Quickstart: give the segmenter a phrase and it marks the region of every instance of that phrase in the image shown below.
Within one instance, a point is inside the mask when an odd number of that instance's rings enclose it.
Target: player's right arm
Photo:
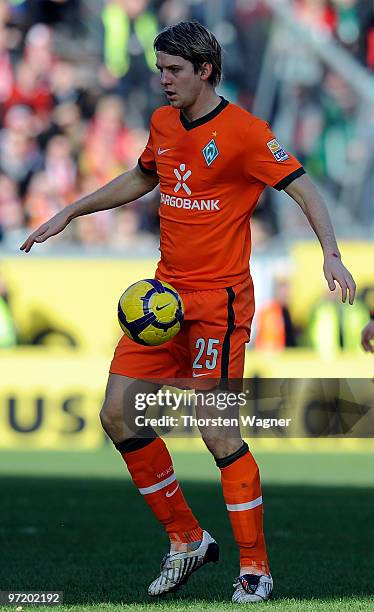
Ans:
[[[25,241],[19,249],[29,252],[34,243],[41,243],[64,230],[67,225],[75,218],[81,216],[104,210],[115,208],[138,199],[154,189],[158,182],[158,176],[154,173],[144,173],[138,165],[131,170],[122,174],[96,191],[69,205],[62,210],[34,231]]]

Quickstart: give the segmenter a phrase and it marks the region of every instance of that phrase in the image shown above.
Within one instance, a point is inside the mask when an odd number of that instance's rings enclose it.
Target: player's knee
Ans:
[[[110,420],[106,404],[104,403],[99,414],[100,421],[102,426],[105,432],[106,431],[107,433],[110,424]]]
[[[122,419],[121,408],[116,402],[105,400],[105,401],[100,412],[100,420],[103,428],[106,432],[110,431],[114,424]]]

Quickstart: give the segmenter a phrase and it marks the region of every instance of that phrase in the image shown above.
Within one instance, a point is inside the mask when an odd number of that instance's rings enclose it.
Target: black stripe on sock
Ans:
[[[131,452],[142,449],[156,440],[158,436],[154,431],[152,437],[149,431],[151,437],[143,438],[145,437],[136,437],[130,438],[114,445],[119,452],[124,453]]]
[[[227,312],[227,329],[223,343],[221,365],[221,379],[227,380],[229,372],[230,348],[230,342],[232,333],[235,328],[235,314],[233,305],[235,297],[235,293],[232,287],[228,287],[226,290],[228,295]]]
[[[216,465],[221,469],[230,465],[243,456],[249,451],[249,448],[247,443],[243,442],[243,445],[236,451],[230,455],[227,456],[223,458],[215,458]]]

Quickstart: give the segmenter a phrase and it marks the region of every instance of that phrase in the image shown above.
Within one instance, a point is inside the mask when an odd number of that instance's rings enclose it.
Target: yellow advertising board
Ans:
[[[154,259],[72,258],[62,257],[58,258],[42,257],[33,253],[26,255],[22,253],[15,257],[6,257],[0,260],[0,271],[9,290],[11,307],[22,342],[29,343],[59,344],[63,346],[73,345],[80,349],[89,351],[93,354],[112,352],[120,334],[116,318],[117,302],[123,291],[132,283],[143,278],[153,277],[157,263]],[[290,253],[292,265],[291,283],[292,295],[292,312],[296,322],[302,325],[306,323],[311,308],[327,291],[322,271],[322,252],[316,241],[295,244]],[[356,279],[359,291],[368,286],[374,287],[374,267],[362,263],[374,260],[374,246],[370,243],[341,243],[344,260],[350,268]]]
[[[323,257],[321,249],[317,241],[313,240],[307,242],[295,243],[290,252],[293,272],[291,278],[292,311],[295,322],[301,325],[305,325],[312,306],[324,296],[329,293],[323,274]],[[374,242],[346,242],[339,242],[343,261],[349,269],[357,283],[357,296],[365,289],[370,287],[374,289]]]
[[[97,357],[72,349],[50,349],[37,347],[1,351],[0,398],[0,449],[94,449],[101,446],[105,439],[99,420],[99,416],[111,357]],[[303,353],[301,359],[298,351],[271,356],[248,351],[246,365],[246,376],[262,378],[302,378],[317,377],[322,378],[340,375],[349,378],[370,378],[374,363],[370,357],[337,360],[333,372],[314,355]],[[276,434],[272,437],[263,437],[262,433],[255,433],[255,440],[250,443],[256,447],[270,450],[279,449],[336,449],[368,450],[372,446],[372,441],[355,438],[335,440],[316,440],[296,438],[278,439]],[[180,439],[173,439],[171,443],[179,448],[199,448],[197,441],[184,435],[182,430]],[[302,432],[302,413],[304,402],[302,391],[295,413],[299,422],[297,432]],[[307,365],[307,369],[299,367],[302,361]]]
[[[18,349],[1,352],[0,405],[0,448],[31,448],[44,449],[63,448],[78,449],[95,448],[103,444],[103,435],[98,418],[106,383],[109,360],[101,357],[96,359],[72,350],[52,350],[38,347],[31,349]]]
[[[54,341],[66,346],[70,340],[80,349],[89,351],[93,354],[112,352],[122,332],[117,323],[117,305],[119,297],[129,285],[143,278],[154,277],[156,260],[127,260],[72,258],[46,258],[22,256],[2,259],[0,263],[1,271],[9,291],[11,306],[15,321],[23,342],[32,342],[49,329]]]
[[[46,258],[33,254],[26,256],[22,254],[16,257],[5,257],[0,262],[0,271],[9,291],[11,307],[22,342],[38,344],[44,335],[43,346],[23,347],[0,351],[0,448],[96,448],[103,443],[104,438],[98,418],[113,350],[121,334],[117,321],[116,307],[119,296],[131,284],[142,278],[153,277],[156,264],[155,260],[63,258]],[[245,377],[303,378],[307,377],[330,378],[372,378],[374,371],[374,361],[371,355],[342,353],[331,359],[299,349],[276,353],[247,352]],[[313,242],[296,245],[291,253],[293,264],[292,286],[293,308],[297,321],[303,323],[311,306],[326,290],[322,272],[322,260],[319,246]],[[374,245],[346,243],[342,245],[343,256],[356,278],[359,290],[366,286],[374,286],[374,272],[372,266],[363,266],[362,262],[374,259]],[[329,443],[329,440],[280,440],[269,438],[254,442],[270,449],[277,448],[286,441],[288,449],[300,444],[302,448]],[[365,441],[352,439],[336,441],[339,445],[344,443],[350,448],[361,448]],[[188,446],[198,446],[198,442],[189,439]],[[52,343],[61,347],[51,347]]]

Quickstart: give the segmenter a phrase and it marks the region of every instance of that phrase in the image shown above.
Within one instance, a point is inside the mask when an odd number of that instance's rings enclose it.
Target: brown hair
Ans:
[[[174,56],[179,56],[192,63],[196,73],[204,63],[210,63],[212,66],[212,72],[209,78],[209,82],[214,86],[218,85],[221,79],[222,73],[222,52],[221,47],[213,33],[196,21],[187,21],[170,26],[163,30],[154,40],[154,47],[155,51],[161,51]]]

